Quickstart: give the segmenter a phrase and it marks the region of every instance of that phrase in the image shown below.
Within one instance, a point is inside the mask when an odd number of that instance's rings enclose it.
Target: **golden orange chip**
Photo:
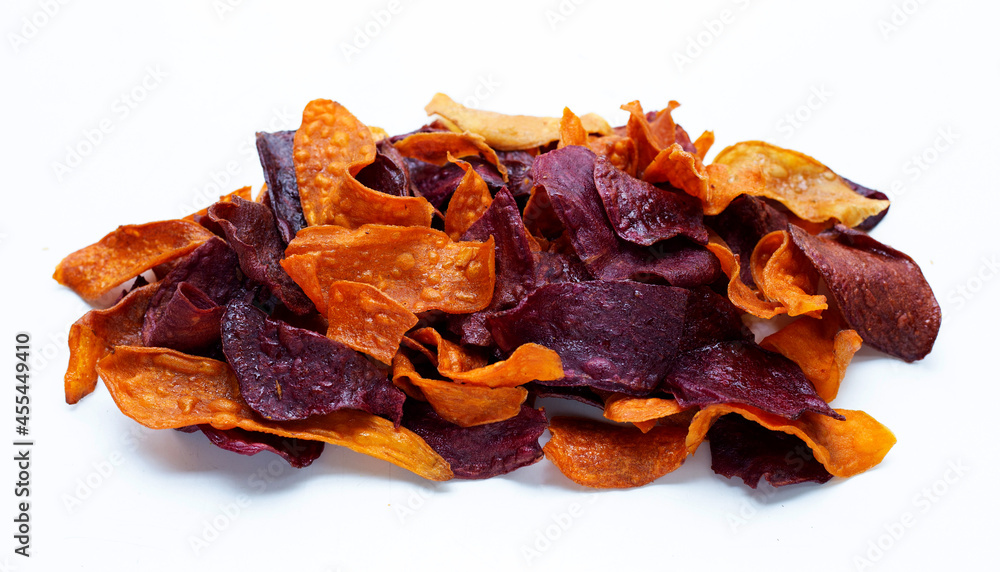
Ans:
[[[560,148],[569,145],[573,145],[586,146],[588,142],[588,133],[584,128],[581,120],[567,106],[563,111],[563,115],[560,122],[560,136],[558,146]]]
[[[219,429],[239,428],[250,431],[258,431],[285,437],[321,441],[350,448],[355,451],[388,461],[430,480],[449,480],[453,475],[449,464],[421,438],[405,428],[394,428],[392,421],[358,410],[343,410],[302,420],[277,422],[264,419],[251,409],[240,394],[235,375],[227,363],[162,348],[121,346],[98,363],[98,370],[121,412],[146,426],[155,429],[170,429],[208,423]]]
[[[326,316],[328,323],[327,336],[356,350],[367,354],[384,363],[390,364],[399,347],[404,334],[418,323],[417,316],[373,286],[356,282],[338,281],[330,285],[327,293],[328,307]]]
[[[539,117],[519,115],[507,115],[499,113],[468,108],[456,102],[446,95],[437,93],[425,108],[428,115],[437,114],[459,129],[482,135],[489,146],[498,150],[531,150],[560,139],[560,119],[552,117]],[[595,114],[586,114],[580,118],[584,129],[589,133],[604,135],[612,133],[610,125],[602,118]]]
[[[679,143],[674,143],[657,154],[643,172],[642,179],[652,183],[668,182],[673,186],[685,192],[702,200],[704,209],[709,190],[710,172],[706,169],[698,155],[685,151]]]
[[[740,309],[757,317],[765,319],[770,319],[776,315],[786,313],[787,309],[780,304],[762,299],[740,279],[740,260],[717,235],[712,234],[706,246],[719,260],[722,271],[729,279],[727,293],[731,302]]]
[[[408,379],[421,390],[426,399],[437,413],[446,420],[463,427],[468,427],[501,421],[512,418],[520,413],[521,405],[527,398],[527,390],[520,387],[507,387],[491,388],[415,376]]]
[[[393,357],[392,364],[392,380],[394,385],[406,393],[408,397],[416,399],[420,401],[427,401],[421,389],[414,384],[413,380],[421,377],[416,370],[412,361],[406,356],[404,352],[400,351]],[[403,345],[410,347],[411,342],[414,346],[419,346],[424,351],[428,351],[415,342],[404,336]],[[434,356],[429,356],[432,360]]]
[[[797,420],[793,421],[747,406],[725,404],[708,406],[697,413],[693,419],[686,441],[688,450],[692,455],[704,439],[713,422],[721,416],[730,413],[736,413],[770,430],[797,436],[812,450],[815,457],[833,476],[849,477],[865,471],[880,463],[897,440],[890,430],[864,412],[840,409],[835,410],[847,419],[842,421],[812,412],[806,412]]]
[[[563,474],[578,484],[596,488],[624,488],[642,486],[679,468],[688,454],[685,447],[686,427],[659,425],[644,433],[636,427],[603,423],[587,419],[559,416],[552,419],[549,426],[551,438],[543,448],[545,456],[556,465]]]
[[[109,309],[89,311],[71,326],[68,339],[70,352],[68,365],[64,380],[65,397],[68,404],[74,404],[87,395],[93,392],[97,383],[97,364],[102,358],[111,353],[116,345],[141,345],[141,333],[145,314],[150,301],[158,286],[154,284],[135,289]]]
[[[245,186],[228,194],[219,197],[218,202],[227,203],[232,201],[235,196],[249,201],[251,198],[252,188],[249,186]],[[204,208],[183,218],[182,220],[195,221],[196,217],[206,217],[208,214],[208,207]],[[266,184],[257,198],[257,202],[260,202],[260,199],[266,190]]]
[[[485,308],[491,301],[495,279],[495,254],[493,237],[485,242],[454,242],[445,233],[428,228],[366,225],[348,232],[323,230],[307,233],[302,241],[297,237],[291,242],[281,263],[284,268],[315,304],[321,313],[327,314],[326,291],[333,282],[345,280],[372,285],[414,313],[435,309],[451,313],[469,313]]]
[[[672,111],[680,104],[675,101],[670,101],[667,108],[657,113],[656,117],[652,123],[648,121],[641,105],[637,100],[620,106],[623,110],[628,111],[630,115],[626,128],[627,134],[635,143],[638,156],[638,169],[641,174],[657,155],[674,144],[676,139],[675,123],[672,118]]]
[[[402,156],[442,166],[453,160],[448,157],[460,158],[472,156],[479,156],[495,166],[503,179],[507,181],[507,169],[500,161],[495,151],[488,145],[483,137],[474,133],[466,132],[461,133],[445,132],[423,132],[410,135],[393,144]]]
[[[458,241],[463,234],[483,215],[492,203],[492,197],[488,185],[469,163],[454,158],[449,154],[449,159],[461,167],[465,173],[449,202],[444,221],[445,231],[453,240]]]
[[[679,405],[676,400],[664,398],[642,398],[632,397],[620,394],[612,394],[605,400],[604,417],[612,421],[637,423],[655,421],[659,419],[680,413],[688,409]]]
[[[795,362],[814,386],[819,396],[828,403],[836,397],[850,361],[862,344],[862,339],[856,331],[846,328],[838,317],[834,318],[827,311],[821,319],[802,317],[763,339],[759,345],[765,349],[777,352]]]
[[[440,372],[459,372],[473,370],[485,366],[488,362],[487,358],[476,349],[468,348],[455,343],[443,338],[438,331],[429,327],[425,327],[410,333],[410,338],[422,344],[436,348],[436,354],[432,360]]]
[[[713,144],[715,139],[713,131],[704,131],[693,143],[693,144],[697,151],[696,156],[700,161],[704,162],[708,152]]]
[[[634,141],[630,138],[612,134],[611,135],[589,138],[588,147],[597,154],[605,157],[616,167],[632,176],[636,176],[637,166],[637,154]]]
[[[115,287],[158,265],[182,257],[215,235],[195,222],[184,220],[168,220],[140,225],[121,226],[96,243],[70,254],[59,263],[53,277],[59,283],[69,287],[88,302],[93,302]]]
[[[789,233],[785,231],[774,231],[761,238],[751,256],[751,270],[757,286],[767,299],[779,303],[786,308],[789,316],[808,315],[817,319],[828,306],[825,296],[815,294],[819,280],[819,275],[812,263],[793,242]]]
[[[476,353],[443,338],[440,333],[432,328],[423,328],[410,334],[413,339],[422,343],[437,346],[437,355],[434,361],[440,374],[453,380],[477,386],[494,388],[501,387],[515,387],[533,381],[549,381],[565,377],[560,358],[556,352],[538,344],[530,343],[519,346],[506,360],[487,365],[487,361],[481,354]]]
[[[798,216],[808,221],[821,223],[832,217],[851,227],[857,226],[868,217],[880,213],[889,206],[889,201],[870,199],[855,192],[836,174],[814,158],[799,152],[781,148],[761,141],[746,141],[728,147],[719,153],[712,164],[725,165],[728,169],[731,177],[746,173],[760,178],[758,185],[748,193],[773,199],[782,203]],[[732,189],[724,185],[718,189],[713,190],[712,207],[720,212],[733,198],[747,191],[742,185]]]
[[[329,100],[313,100],[304,109],[301,127],[295,132],[293,153],[300,198],[304,216],[309,226],[331,224],[354,228],[368,223],[429,227],[434,212],[431,204],[421,197],[402,197],[390,195],[367,188],[353,177],[364,167],[373,162],[376,155],[375,142],[370,130],[341,105]]]

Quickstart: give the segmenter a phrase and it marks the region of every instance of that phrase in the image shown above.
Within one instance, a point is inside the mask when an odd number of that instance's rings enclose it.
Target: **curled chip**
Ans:
[[[291,241],[297,232],[307,225],[302,209],[296,174],[293,149],[294,147],[295,131],[282,131],[274,133],[256,133],[256,145],[260,161],[267,184],[267,198],[275,216],[278,229],[285,243]]]
[[[328,100],[316,100],[309,103],[303,113],[302,125],[296,132],[294,142],[294,157],[297,181],[304,216],[309,225],[335,224],[352,228],[371,223],[429,227],[434,209],[423,197],[401,197],[386,194],[367,188],[353,177],[364,167],[374,162],[376,151],[375,142],[369,129],[339,104]]]
[[[59,283],[70,288],[89,302],[93,302],[117,286],[156,266],[183,256],[214,236],[211,232],[195,222],[180,220],[168,220],[140,225],[121,226],[94,244],[72,253],[59,263],[53,277]]]
[[[596,488],[624,488],[642,486],[679,468],[687,456],[685,445],[686,428],[658,425],[645,434],[636,427],[608,424],[581,418],[565,417],[554,417],[548,426],[552,437],[543,448],[546,458],[553,462],[563,474],[578,484]]]
[[[817,317],[827,308],[826,296],[816,295],[819,277],[809,260],[795,245],[787,231],[775,231],[761,238],[751,256],[751,269],[754,280],[766,298],[779,303],[786,308],[789,316],[806,315]]]
[[[492,203],[492,196],[487,185],[480,175],[466,162],[457,159],[453,161],[461,167],[465,173],[453,195],[449,203],[444,222],[446,232],[453,240],[458,241],[473,224],[482,217]],[[449,153],[449,159],[453,159]]]
[[[716,236],[712,236],[707,247],[718,259],[721,265],[722,271],[729,279],[727,289],[728,298],[738,308],[759,318],[769,319],[777,315],[786,313],[787,309],[779,303],[761,299],[757,293],[741,280],[740,273],[740,258],[732,252],[726,244]]]
[[[447,480],[453,477],[449,464],[422,439],[409,430],[394,427],[391,421],[358,410],[343,410],[299,421],[281,422],[269,421],[256,414],[246,403],[240,393],[236,377],[225,362],[187,355],[170,349],[120,346],[98,364],[98,370],[120,410],[126,415],[146,426],[155,429],[172,429],[207,423],[220,430],[236,428],[273,434],[282,437],[320,441],[345,447],[390,462],[430,480]]]
[[[437,114],[459,129],[482,135],[489,146],[498,150],[526,150],[540,147],[560,139],[560,118],[538,117],[519,115],[507,115],[489,111],[470,109],[456,102],[446,95],[438,93],[424,109],[430,115]],[[580,118],[584,129],[589,133],[607,135],[612,133],[610,125],[600,116],[588,113]]]
[[[223,449],[245,455],[254,455],[263,451],[270,451],[282,457],[294,468],[303,468],[309,465],[319,457],[323,450],[324,442],[291,438],[283,438],[276,435],[254,431],[249,431],[236,427],[226,430],[217,429],[209,424],[201,424],[196,427],[216,446]]]
[[[504,182],[508,180],[506,168],[500,161],[496,151],[489,146],[483,137],[474,133],[429,132],[411,134],[401,140],[394,143],[395,148],[402,156],[440,166],[453,161],[450,157],[459,158],[480,156],[496,168]]]
[[[567,106],[563,111],[563,115],[560,121],[560,135],[558,145],[559,148],[569,145],[574,145],[587,146],[588,142],[588,133],[584,128],[581,120]]]
[[[790,420],[750,407],[735,405],[711,405],[698,412],[692,420],[686,440],[688,450],[692,455],[704,439],[713,423],[725,414],[735,413],[768,429],[798,437],[811,449],[815,458],[835,477],[850,477],[865,471],[880,463],[896,441],[895,436],[887,428],[864,412],[839,409],[835,412],[845,420],[839,420],[833,417],[807,412],[798,420]]]
[[[604,417],[612,421],[638,423],[656,420],[674,415],[690,409],[682,406],[674,399],[660,397],[640,398],[619,394],[611,394],[605,399],[604,410]]]
[[[917,264],[910,257],[875,240],[861,232],[838,225],[816,237],[793,227],[790,232],[796,244],[812,262],[827,284],[848,325],[858,333],[865,342],[877,349],[910,362],[921,359],[930,352],[941,324],[941,310],[931,289]]]
[[[388,365],[396,353],[405,333],[418,323],[417,317],[403,306],[372,286],[356,282],[338,281],[330,284],[327,294],[327,337],[373,357]]]
[[[779,353],[796,363],[813,385],[821,398],[828,402],[835,398],[852,357],[861,348],[862,338],[853,330],[846,328],[835,311],[824,313],[823,319],[817,319],[805,316],[798,319],[762,340],[760,344],[762,348]]]
[[[320,227],[309,233],[304,232],[291,243],[281,264],[316,304],[321,313],[327,313],[325,297],[331,283],[342,280],[370,284],[415,313],[435,309],[453,313],[467,313],[486,308],[492,296],[495,276],[494,241],[478,242],[453,242],[445,233],[427,228],[367,225],[348,232]]]

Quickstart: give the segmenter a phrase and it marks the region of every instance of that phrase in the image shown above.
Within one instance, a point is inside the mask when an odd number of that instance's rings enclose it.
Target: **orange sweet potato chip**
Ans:
[[[543,448],[545,456],[556,465],[563,474],[578,484],[596,488],[624,488],[642,486],[677,469],[686,458],[685,437],[688,431],[683,427],[660,425],[645,433],[632,426],[614,425],[581,418],[557,416],[550,421],[549,430],[552,437]]]
[[[69,287],[88,302],[93,302],[118,285],[156,266],[183,256],[215,235],[197,223],[184,220],[168,220],[140,225],[121,226],[96,243],[70,254],[59,263],[53,277],[58,283]]]
[[[560,136],[558,146],[560,148],[569,145],[575,145],[586,146],[588,141],[588,133],[584,128],[581,120],[567,106],[563,111],[563,115],[560,122]]]
[[[897,440],[890,430],[864,412],[840,409],[835,410],[845,417],[844,421],[807,411],[797,420],[793,421],[747,406],[722,404],[708,406],[697,413],[692,422],[686,440],[688,450],[692,455],[704,439],[713,422],[721,416],[730,413],[736,413],[772,431],[778,431],[798,437],[812,450],[815,457],[833,476],[850,477],[865,471],[880,463]]]
[[[709,242],[706,246],[718,259],[723,272],[729,279],[727,293],[731,302],[740,309],[755,316],[765,319],[769,319],[777,315],[788,311],[780,304],[762,299],[740,279],[740,260],[717,235],[711,235]]]
[[[69,363],[64,379],[65,396],[67,404],[73,404],[94,391],[97,381],[97,364],[104,357],[112,352],[116,345],[136,345],[141,343],[143,322],[150,301],[158,287],[157,285],[148,285],[132,291],[111,308],[100,310],[92,310],[88,312],[71,326],[69,334]]]
[[[613,134],[609,135],[591,138],[588,143],[589,148],[597,154],[606,157],[615,167],[632,176],[636,176],[637,166],[637,153],[634,141],[630,138]]]
[[[856,331],[847,328],[835,313],[832,317],[829,311],[824,313],[823,320],[804,316],[785,326],[780,330],[763,339],[760,344],[762,348],[780,353],[797,364],[815,388],[819,396],[829,403],[836,397],[850,361],[862,344],[862,339]]]
[[[427,327],[415,331],[410,334],[410,338],[426,346],[436,347],[436,354],[431,360],[442,374],[446,372],[461,372],[473,370],[485,366],[488,362],[487,358],[476,349],[468,348],[447,340],[435,329]]]
[[[693,144],[697,151],[696,157],[703,163],[708,153],[715,140],[714,131],[704,131],[693,143]]]
[[[828,307],[826,297],[815,294],[819,280],[819,275],[812,263],[793,242],[788,232],[779,230],[770,233],[761,238],[751,256],[751,270],[757,286],[767,299],[779,303],[786,308],[789,316],[795,316],[804,314],[817,318]]]
[[[605,399],[604,417],[612,421],[633,423],[653,421],[683,412],[687,409],[679,405],[676,400],[664,398],[642,398],[632,397],[620,394],[611,394]]]
[[[428,228],[365,225],[350,231],[319,229],[291,242],[281,263],[286,272],[298,283],[322,313],[327,314],[326,293],[333,282],[345,280],[372,285],[414,313],[437,309],[451,313],[469,313],[485,308],[491,300],[495,281],[495,254],[493,237],[485,242],[454,242],[445,233]]]
[[[251,186],[245,186],[225,195],[219,197],[218,202],[231,202],[235,196],[250,201],[252,190]],[[183,218],[183,220],[196,221],[198,217],[208,217],[208,207],[204,208]],[[266,184],[258,196],[258,200],[263,195],[266,190]]]
[[[519,115],[507,115],[489,111],[470,109],[456,102],[446,95],[438,93],[424,109],[430,115],[436,114],[446,119],[459,129],[478,134],[484,137],[487,144],[496,150],[531,150],[560,139],[560,119],[551,117],[538,117]],[[612,133],[610,125],[602,118],[595,114],[587,114],[580,118],[584,129],[589,133],[604,135]]]
[[[628,111],[630,115],[626,128],[627,134],[635,143],[637,150],[639,172],[644,171],[657,155],[674,144],[676,139],[676,127],[672,117],[672,111],[680,104],[675,101],[670,101],[667,108],[657,113],[656,117],[652,123],[648,121],[641,105],[637,100],[620,106],[623,110]]]
[[[295,133],[293,154],[300,197],[304,216],[310,226],[332,224],[353,228],[371,223],[429,227],[434,212],[431,204],[421,197],[402,197],[385,194],[366,187],[353,177],[364,167],[372,163],[376,155],[375,141],[369,128],[359,121],[340,104],[327,100],[313,100],[304,109],[301,127]]]
[[[522,403],[527,399],[527,390],[520,387],[507,387],[493,388],[470,385],[450,381],[427,379],[417,376],[409,379],[421,389],[426,399],[442,418],[463,427],[468,427],[506,420],[518,415]]]
[[[404,334],[418,323],[416,315],[374,287],[366,284],[344,281],[337,281],[330,284],[327,294],[328,307],[327,314],[328,327],[326,336],[356,350],[367,354],[388,365],[396,353]]]
[[[449,202],[444,221],[445,231],[453,240],[458,241],[463,234],[483,215],[492,203],[492,197],[488,185],[469,163],[456,159],[449,154],[449,160],[459,165],[465,173]]]
[[[405,157],[441,166],[453,160],[448,157],[461,158],[471,156],[479,156],[495,166],[505,182],[508,180],[506,168],[500,161],[495,151],[489,146],[481,135],[468,132],[461,133],[443,132],[423,132],[410,135],[394,144],[396,150]]]
[[[403,351],[399,351],[393,358],[392,363],[392,380],[394,385],[406,393],[408,397],[421,401],[427,401],[421,389],[414,383],[413,379],[421,377],[417,371],[412,361]],[[405,336],[402,345],[419,347],[423,351],[428,351],[417,343]],[[431,354],[428,359],[434,359]]]
[[[714,211],[705,214],[717,214],[734,198],[744,192],[777,200],[786,206],[796,215],[808,221],[821,223],[832,217],[850,227],[856,226],[870,216],[880,213],[889,206],[889,201],[870,199],[858,194],[830,169],[815,159],[807,155],[759,141],[747,141],[728,147],[719,153],[713,164],[727,166],[730,177],[749,174],[751,179],[759,177],[759,185],[732,185],[722,184],[712,191],[714,196],[710,200]]]
[[[242,398],[235,375],[226,363],[162,348],[121,346],[98,363],[98,370],[120,411],[149,428],[166,429],[208,424],[223,430],[237,427],[245,430],[263,432],[285,437],[319,441],[347,447],[355,451],[388,461],[431,480],[447,480],[453,477],[449,464],[428,446],[422,438],[404,428],[394,428],[391,421],[358,410],[340,410],[330,414],[294,421],[277,422],[264,419],[253,411]]]

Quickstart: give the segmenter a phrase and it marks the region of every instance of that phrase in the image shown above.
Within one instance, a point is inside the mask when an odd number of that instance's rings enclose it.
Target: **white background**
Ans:
[[[0,141],[4,205],[0,209],[1,303],[0,354],[8,372],[0,390],[0,435],[14,439],[14,335],[22,330],[33,336],[31,510],[31,559],[13,555],[14,462],[0,460],[0,570],[249,570],[344,571],[399,568],[671,570],[675,569],[880,570],[981,569],[995,549],[997,526],[997,324],[997,151],[1000,50],[997,3],[895,0],[836,2],[749,1],[671,2],[413,2],[402,0],[389,18],[390,2],[276,2],[223,0],[66,2],[45,12],[46,1],[7,0],[0,9],[3,132]],[[297,128],[302,107],[313,97],[339,100],[364,122],[402,133],[423,124],[423,106],[438,90],[488,110],[558,116],[564,106],[624,123],[620,104],[639,98],[649,110],[680,100],[675,117],[694,135],[713,128],[720,148],[743,139],[763,139],[813,155],[847,177],[892,194],[893,208],[874,236],[916,258],[937,294],[947,319],[932,355],[912,366],[865,349],[856,357],[834,406],[865,410],[894,430],[899,442],[880,466],[853,479],[755,491],[711,473],[707,447],[672,474],[638,490],[593,492],[576,486],[545,461],[507,476],[480,482],[429,483],[385,463],[331,446],[309,469],[292,470],[268,453],[246,458],[214,448],[201,436],[146,430],[117,412],[104,387],[74,407],[63,403],[67,327],[88,308],[49,277],[60,258],[122,225],[183,216],[221,193],[264,181],[252,145],[254,131]],[[82,155],[77,166],[62,170],[73,147]],[[213,539],[202,551],[192,549],[191,538]]]

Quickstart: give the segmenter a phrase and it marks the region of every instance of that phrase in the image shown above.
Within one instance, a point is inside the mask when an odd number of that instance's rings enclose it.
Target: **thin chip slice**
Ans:
[[[328,310],[326,315],[328,323],[327,337],[367,354],[388,365],[396,353],[404,334],[418,323],[418,317],[403,306],[374,287],[366,284],[344,281],[336,281],[331,284],[327,292]]]
[[[117,286],[156,266],[183,256],[214,236],[211,232],[195,222],[182,220],[168,220],[140,225],[121,226],[95,243],[65,257],[56,268],[53,278],[59,283],[70,288],[88,302],[93,302]]]
[[[474,370],[486,366],[488,360],[480,348],[467,348],[446,339],[436,329],[425,327],[412,332],[409,337],[413,340],[427,346],[436,348],[436,354],[431,361],[440,372],[461,372]]]
[[[588,147],[596,154],[605,158],[618,169],[634,177],[637,171],[637,154],[634,141],[630,138],[612,134],[605,136],[591,138],[588,143]]]
[[[718,236],[712,235],[706,247],[718,258],[723,272],[729,279],[727,290],[728,297],[733,304],[745,312],[760,318],[769,319],[777,315],[787,313],[787,309],[778,303],[761,299],[756,292],[740,279],[740,260]]]
[[[526,389],[519,387],[507,387],[493,388],[470,385],[448,381],[411,376],[410,381],[420,388],[427,401],[442,418],[461,427],[469,427],[506,420],[518,415],[528,394]]]
[[[410,135],[394,143],[395,148],[402,156],[439,166],[443,166],[452,161],[449,156],[456,158],[473,157],[481,157],[496,168],[504,182],[508,180],[506,167],[501,163],[496,152],[486,141],[482,136],[474,133],[430,132],[419,132]]]
[[[596,488],[627,488],[645,485],[679,468],[687,456],[685,445],[686,429],[682,427],[658,426],[645,433],[635,427],[609,424],[582,418],[558,416],[550,421],[549,430],[552,437],[543,448],[546,458],[553,462],[566,477],[581,485]]]
[[[319,441],[342,446],[395,464],[428,479],[442,481],[454,477],[449,464],[421,438],[407,429],[394,427],[391,421],[358,410],[343,410],[299,421],[278,422],[266,420],[254,412],[242,398],[235,375],[226,363],[162,348],[119,346],[114,353],[101,360],[98,370],[120,410],[139,423],[154,429],[171,429],[207,423],[223,431],[236,427],[249,431],[258,431],[284,437]]]
[[[230,202],[235,198],[238,197],[244,200],[251,200],[252,186],[245,186],[228,194],[220,196],[218,201],[223,203]],[[210,205],[202,209],[185,217],[184,220],[200,223],[200,220],[208,215],[208,210],[211,205]]]
[[[662,397],[638,398],[620,394],[611,394],[605,399],[604,412],[604,417],[612,421],[637,423],[656,420],[683,412],[689,409],[680,405],[676,400]]]
[[[291,241],[299,230],[307,225],[302,209],[297,180],[294,156],[294,147],[295,131],[282,131],[273,133],[257,132],[256,137],[256,147],[267,185],[266,196],[274,213],[279,231],[285,243]]]
[[[762,348],[779,353],[797,364],[816,389],[818,395],[828,403],[836,397],[850,361],[862,344],[862,339],[857,332],[846,327],[835,312],[824,312],[823,320],[803,316],[762,340],[760,344]]]
[[[494,112],[468,108],[456,102],[446,95],[438,93],[424,109],[430,115],[436,114],[446,119],[459,129],[482,135],[489,146],[498,150],[528,150],[543,146],[560,138],[560,119],[551,117],[538,117],[519,115],[507,115]],[[580,118],[583,128],[589,133],[608,135],[612,133],[610,125],[602,118],[595,114],[586,114]]]
[[[564,108],[562,117],[560,121],[560,135],[558,144],[558,148],[564,147],[568,145],[575,145],[586,146],[588,143],[588,133],[584,128],[581,120],[568,107]]]
[[[807,412],[800,419],[793,421],[751,407],[724,404],[708,406],[697,413],[692,421],[686,442],[689,453],[693,454],[704,439],[712,424],[720,417],[729,413],[736,413],[771,430],[797,436],[812,450],[815,457],[832,475],[839,477],[849,477],[863,472],[879,464],[897,440],[890,430],[864,412],[841,409],[835,411],[846,419],[841,421],[828,416]]]
[[[449,153],[449,160],[459,165],[465,173],[451,199],[445,214],[444,225],[445,231],[454,241],[458,241],[462,236],[488,209],[492,202],[492,196],[487,185],[480,175],[474,170],[468,162],[455,159]]]
[[[222,449],[245,455],[253,455],[265,451],[270,451],[282,457],[294,468],[303,468],[309,465],[319,457],[323,450],[325,443],[321,441],[317,441],[288,438],[283,438],[272,434],[246,430],[236,427],[226,430],[217,429],[209,424],[202,424],[197,426],[211,443]]]
[[[483,242],[453,242],[445,233],[427,228],[366,225],[348,232],[318,228],[312,233],[303,232],[291,243],[281,264],[314,302],[321,313],[327,314],[325,297],[331,283],[343,280],[370,284],[415,313],[436,309],[451,313],[469,313],[485,308],[491,300],[495,279],[494,240]]]
[[[819,277],[811,262],[793,242],[789,233],[783,230],[772,232],[760,239],[751,256],[751,270],[755,282],[766,298],[779,303],[786,308],[789,316],[808,315],[817,319],[828,306],[826,296],[816,294]]]

